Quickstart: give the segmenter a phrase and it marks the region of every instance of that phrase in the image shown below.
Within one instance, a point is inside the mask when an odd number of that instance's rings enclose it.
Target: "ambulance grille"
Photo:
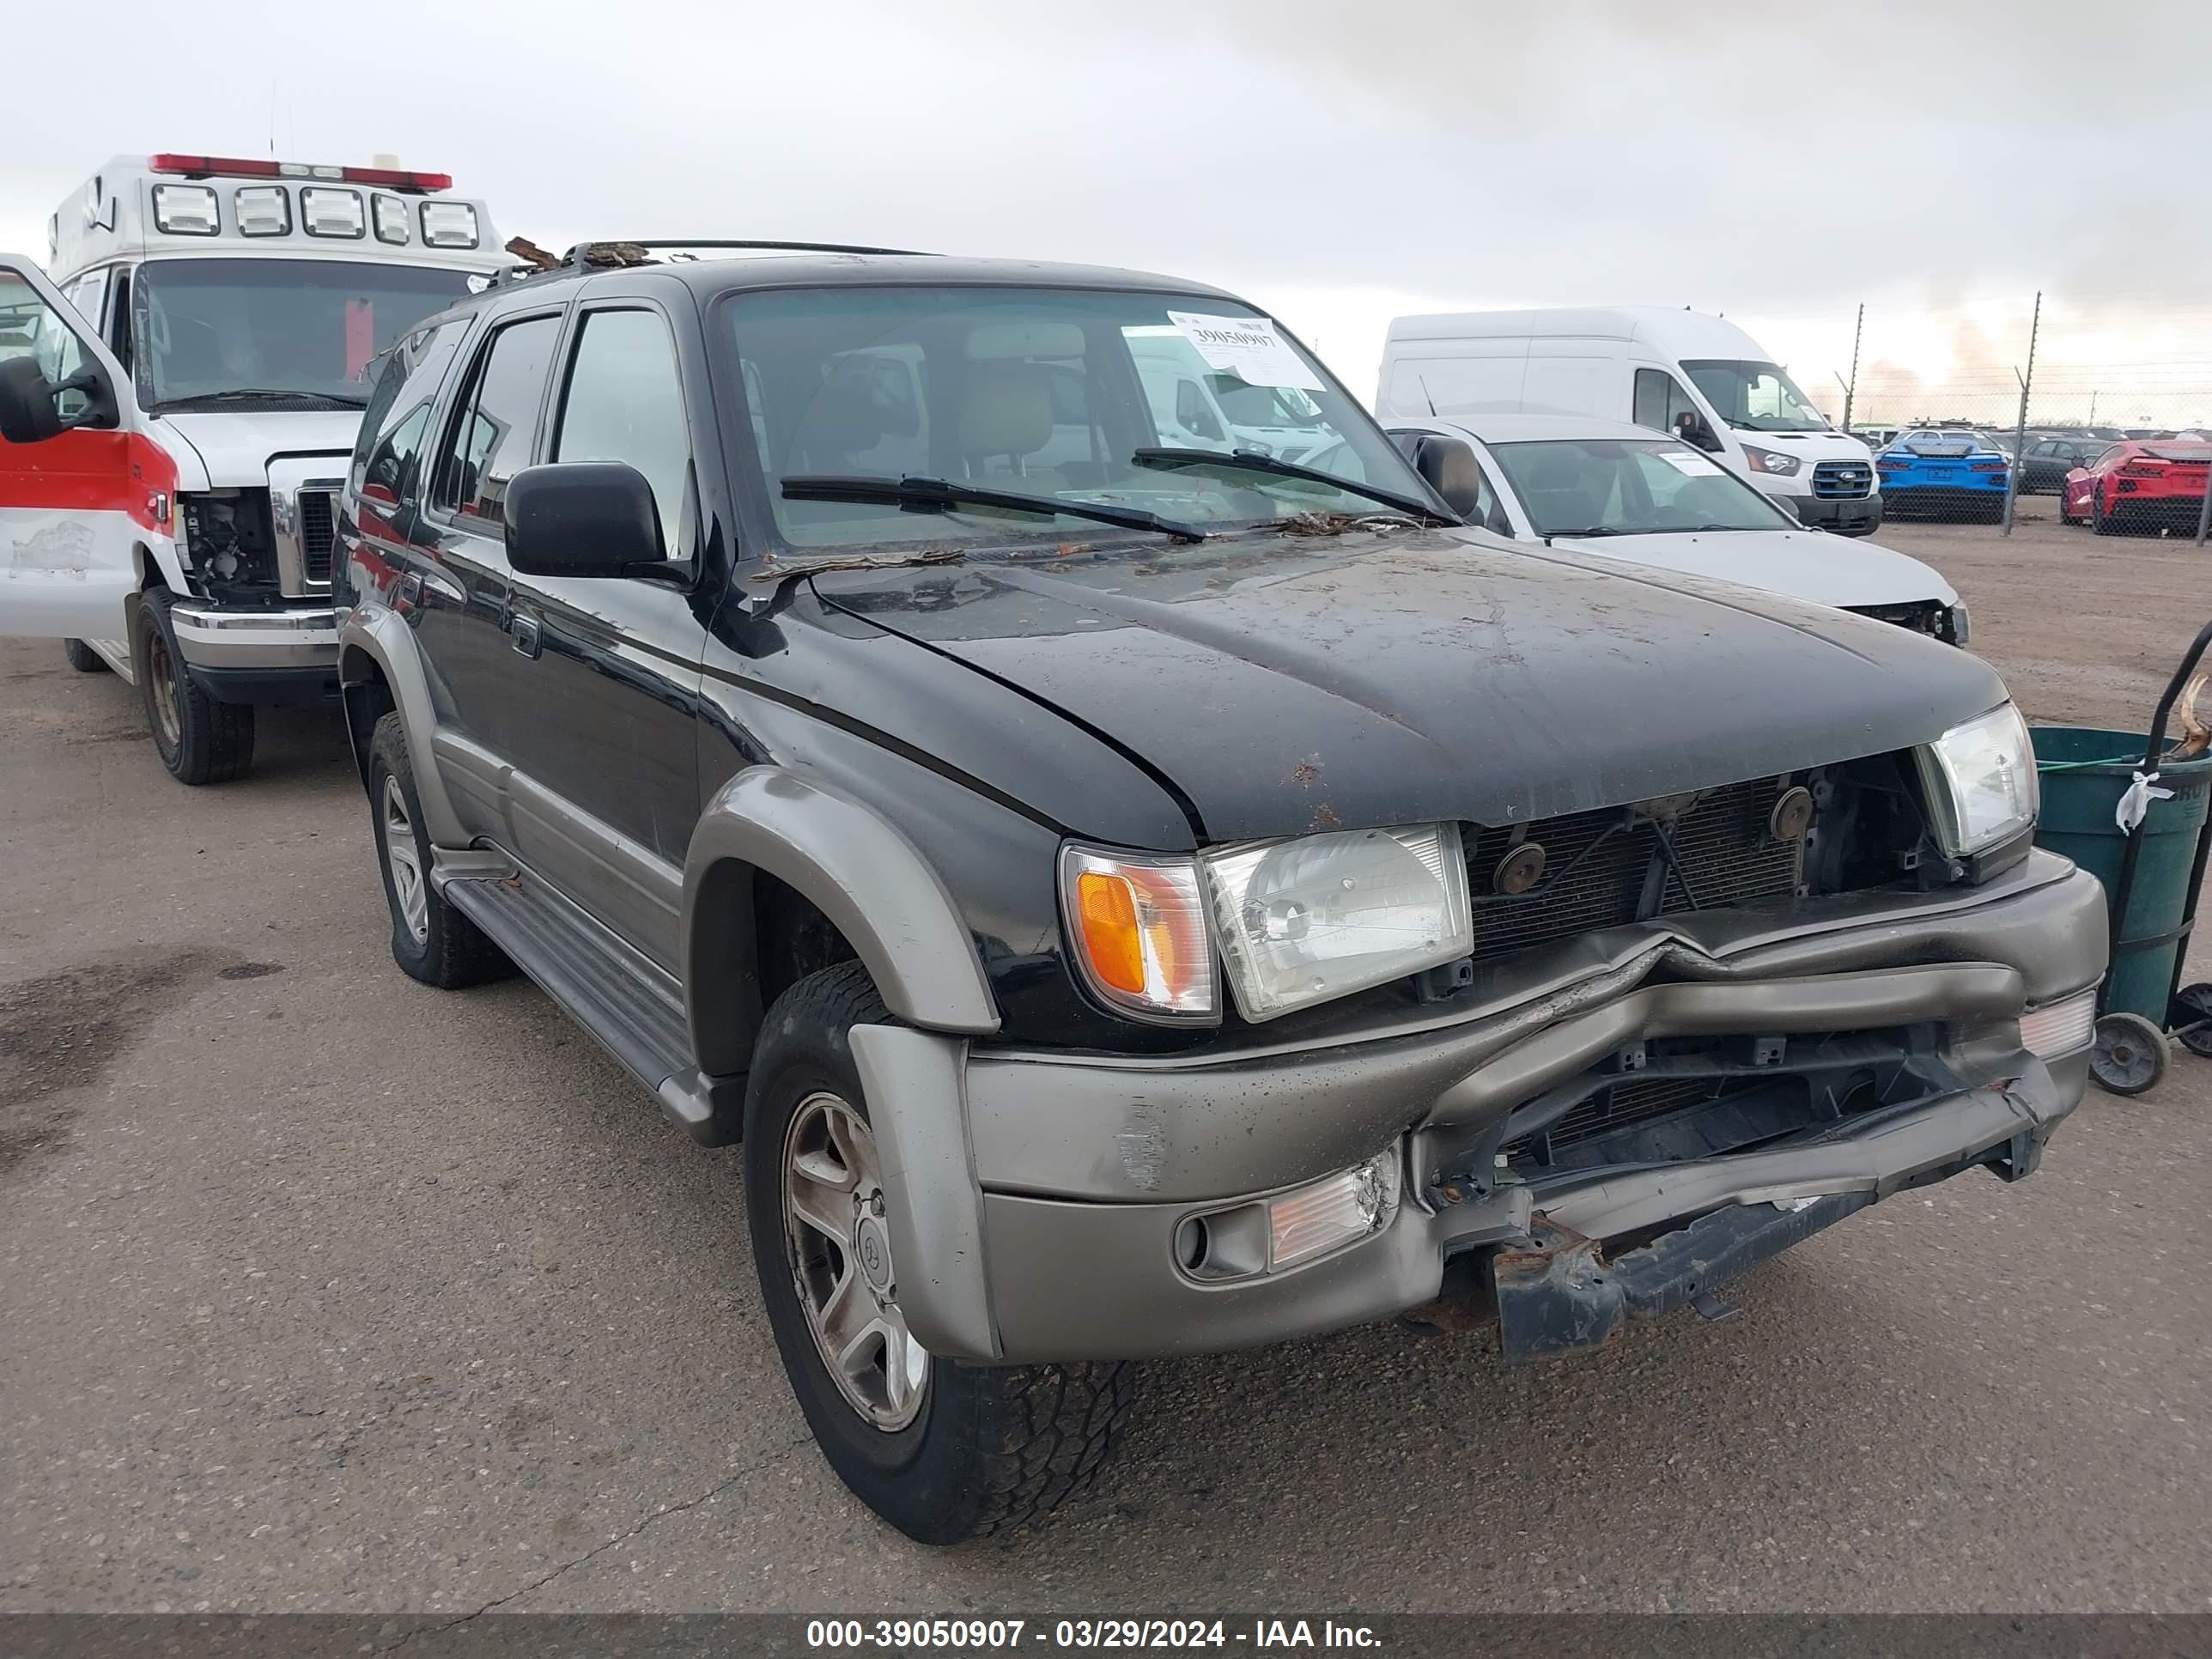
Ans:
[[[325,491],[302,491],[296,500],[301,542],[302,578],[309,583],[327,584],[331,578],[334,532],[334,501],[331,493]]]

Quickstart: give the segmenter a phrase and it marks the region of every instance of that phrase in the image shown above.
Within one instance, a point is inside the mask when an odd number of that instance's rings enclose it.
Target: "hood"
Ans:
[[[1446,818],[1510,823],[1653,798],[1911,746],[2000,703],[2006,693],[1995,672],[1966,653],[1892,625],[1729,586],[1524,547],[1458,531],[1231,538],[1182,548],[1152,542],[1110,552],[1071,548],[1066,558],[816,574],[811,581],[824,602],[969,666],[1105,738],[1165,782],[1206,842]]]
[[[1856,436],[1838,431],[1774,432],[1731,426],[1728,434],[1740,442],[1796,456],[1809,464],[1826,459],[1867,460],[1870,447]],[[1803,480],[1793,479],[1784,482],[1797,483]]]
[[[1937,572],[1916,558],[1867,543],[1812,532],[1741,531],[1714,532],[1626,535],[1583,539],[1559,538],[1552,544],[1582,554],[1752,586],[1820,605],[1847,608],[1925,602],[1957,603],[1956,593]]]
[[[358,410],[274,412],[240,409],[172,414],[158,417],[153,424],[155,436],[179,440],[164,444],[181,461],[197,457],[206,474],[202,488],[265,486],[268,463],[279,455],[350,455],[360,420]]]

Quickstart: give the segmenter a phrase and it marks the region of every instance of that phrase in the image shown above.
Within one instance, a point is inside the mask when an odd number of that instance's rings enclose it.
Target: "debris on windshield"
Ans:
[[[1279,522],[1282,534],[1303,537],[1331,537],[1355,532],[1371,533],[1423,527],[1411,520],[1394,514],[1334,514],[1316,511],[1296,514]]]

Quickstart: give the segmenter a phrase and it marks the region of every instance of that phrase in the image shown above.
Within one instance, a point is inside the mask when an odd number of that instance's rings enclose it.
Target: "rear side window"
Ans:
[[[561,461],[620,461],[635,467],[652,485],[665,542],[672,553],[680,541],[679,517],[685,497],[690,456],[679,371],[669,327],[658,313],[645,310],[604,310],[586,314],[568,373],[551,459]]]
[[[508,325],[494,332],[479,358],[468,392],[449,435],[440,468],[439,504],[493,531],[502,526],[504,490],[515,472],[530,465],[560,319],[546,315]]]

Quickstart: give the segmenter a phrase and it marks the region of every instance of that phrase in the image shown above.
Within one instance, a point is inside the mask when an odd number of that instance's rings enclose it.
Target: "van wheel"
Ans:
[[[141,593],[131,612],[131,648],[135,672],[153,739],[165,767],[179,781],[193,786],[233,781],[251,769],[254,744],[254,712],[252,705],[222,702],[208,696],[191,678],[179,648],[170,617],[173,598],[167,588],[154,587]]]
[[[72,668],[82,673],[95,673],[109,672],[109,665],[83,641],[76,639],[64,639],[64,643],[65,657]]]
[[[813,974],[786,991],[769,1012],[747,1085],[743,1141],[749,1226],[763,1297],[787,1375],[823,1455],[854,1494],[902,1532],[922,1543],[945,1544],[1010,1528],[1048,1510],[1089,1484],[1117,1446],[1135,1395],[1135,1367],[1127,1363],[981,1367],[929,1355],[909,1333],[897,1304],[900,1276],[927,1272],[927,1264],[892,1261],[881,1161],[848,1035],[853,1025],[891,1021],[861,964],[848,962]]]
[[[507,958],[471,921],[448,904],[430,885],[431,847],[420,806],[404,729],[398,713],[385,714],[374,729],[368,785],[374,839],[392,925],[392,949],[396,963],[414,979],[441,988],[455,989],[505,976],[513,970]]]

